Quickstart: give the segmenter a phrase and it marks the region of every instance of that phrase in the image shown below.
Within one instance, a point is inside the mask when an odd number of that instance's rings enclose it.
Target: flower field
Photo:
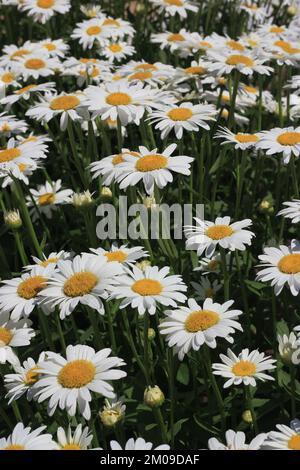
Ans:
[[[300,246],[299,237],[300,209],[300,1],[202,0],[101,0],[91,4],[77,0],[0,0],[0,311],[0,450],[201,450],[300,450]]]

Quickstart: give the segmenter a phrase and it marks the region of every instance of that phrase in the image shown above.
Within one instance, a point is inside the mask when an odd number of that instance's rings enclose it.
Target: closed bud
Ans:
[[[243,421],[249,424],[251,424],[253,422],[252,415],[250,410],[245,410],[242,415],[242,417]]]
[[[148,331],[148,337],[149,341],[151,341],[155,339],[156,335],[156,333],[154,329],[153,328],[149,328]]]
[[[80,209],[85,208],[92,205],[94,202],[92,195],[89,190],[88,190],[81,193],[75,193],[73,194],[72,203],[75,208]]]
[[[265,199],[263,200],[262,200],[259,206],[259,211],[263,213],[270,214],[272,214],[274,212],[274,208],[271,202],[266,199]]]
[[[112,192],[110,188],[105,186],[104,185],[101,189],[100,194],[101,198],[106,199],[111,199],[112,197]]]
[[[18,210],[12,210],[10,211],[9,211],[4,214],[4,221],[7,226],[11,229],[17,230],[18,229],[22,226],[22,220],[20,216],[20,214]]]
[[[126,407],[121,401],[110,403],[108,399],[104,402],[106,403],[102,411],[99,412],[99,417],[102,423],[105,427],[113,427],[119,423],[124,419]]]
[[[287,12],[289,16],[295,16],[297,13],[297,7],[294,5],[292,5],[287,8]]]
[[[158,385],[153,386],[153,387],[149,386],[145,389],[144,396],[144,403],[150,407],[153,408],[160,407],[163,403],[165,399],[164,393],[162,391],[159,387]]]
[[[147,209],[156,208],[157,206],[156,200],[154,196],[148,196],[143,199],[143,203],[146,207]]]
[[[136,263],[136,267],[142,271],[145,271],[146,268],[150,266],[151,266],[151,262],[148,260],[146,259]]]

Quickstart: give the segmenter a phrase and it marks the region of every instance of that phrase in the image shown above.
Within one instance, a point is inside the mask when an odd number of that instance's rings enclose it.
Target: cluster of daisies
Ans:
[[[1,0],[1,10],[10,26],[19,19],[24,34],[11,42],[11,30],[0,53],[0,206],[6,224],[1,234],[14,242],[15,256],[8,264],[9,253],[1,249],[0,322],[0,365],[2,380],[0,394],[8,406],[7,428],[0,435],[0,450],[80,450],[109,448],[113,450],[166,450],[184,442],[185,428],[194,418],[186,414],[175,423],[174,415],[190,406],[178,401],[175,383],[187,386],[191,378],[197,406],[216,400],[204,414],[202,428],[211,430],[205,442],[196,444],[214,450],[300,450],[300,423],[296,416],[299,398],[300,318],[291,303],[300,293],[300,243],[296,240],[300,213],[299,177],[300,129],[296,124],[300,115],[300,47],[300,2],[254,1],[229,2],[231,19],[211,3],[188,0],[150,0],[146,6],[131,1],[122,18],[112,14],[111,5],[87,4],[72,8],[70,0]],[[142,202],[151,213],[160,202],[205,203],[206,215],[184,226],[185,243],[161,239],[157,245],[144,238],[136,246],[128,240],[122,244],[96,240],[95,205],[106,200],[116,205],[118,195],[127,194],[131,203]],[[144,405],[156,421],[145,427],[160,431],[159,442],[152,443],[137,421],[139,411],[126,410],[135,403],[134,380],[138,373],[138,382],[145,380]],[[260,411],[253,398],[262,401],[276,388],[285,396],[275,422],[288,421],[261,432]],[[245,402],[241,426],[226,431],[236,399]],[[257,325],[266,313],[273,337],[263,336],[267,343],[257,347]],[[274,197],[261,201],[257,218],[257,194],[266,190],[260,180],[266,169]],[[40,427],[34,427],[28,409],[45,420]],[[264,292],[271,292],[271,306],[264,307]],[[291,401],[291,412],[282,412],[287,398]],[[150,51],[140,54],[142,38]],[[162,392],[157,379],[170,384]],[[279,319],[278,305],[287,311]],[[18,423],[11,427],[12,412]],[[231,199],[235,200],[234,214],[231,210]],[[222,27],[210,28],[210,21]]]

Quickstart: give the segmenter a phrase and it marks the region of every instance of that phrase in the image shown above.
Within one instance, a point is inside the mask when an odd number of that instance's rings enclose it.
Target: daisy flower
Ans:
[[[111,288],[111,298],[122,299],[120,308],[126,308],[129,304],[133,308],[137,308],[139,315],[143,315],[147,310],[150,315],[155,315],[157,304],[161,304],[164,306],[171,306],[176,307],[178,302],[180,303],[185,301],[186,297],[182,292],[186,292],[187,288],[183,282],[181,276],[177,275],[169,275],[170,268],[166,267],[160,269],[156,266],[152,267],[148,265],[143,271],[134,266],[131,271],[125,268],[126,274],[121,275],[118,279],[118,285]]]
[[[48,53],[43,53],[41,50],[36,53],[29,54],[23,57],[19,57],[16,63],[16,69],[22,76],[24,80],[28,80],[31,76],[33,79],[37,79],[41,77],[47,77],[54,74],[56,70],[60,70],[60,63],[57,57],[49,57]]]
[[[230,223],[230,217],[226,216],[227,217],[216,217],[215,222],[205,221],[198,218],[194,218],[197,224],[196,226],[186,226],[185,231],[187,239],[186,244],[186,249],[196,249],[198,256],[201,256],[203,252],[205,252],[205,256],[209,258],[213,255],[217,246],[219,246],[224,249],[232,251],[239,250],[243,251],[246,249],[246,245],[251,245],[251,240],[254,235],[254,233],[244,229],[252,225],[251,219],[245,219],[241,221]]]
[[[263,149],[267,155],[280,154],[282,153],[283,157],[284,164],[290,163],[289,162],[291,155],[295,155],[297,158],[300,154],[300,127],[288,127],[286,128],[274,128],[268,131],[263,131],[258,133],[259,141],[255,146],[259,149]]]
[[[101,7],[98,5],[92,4],[88,4],[86,5],[80,5],[80,10],[86,17],[91,18],[100,17],[100,19],[103,15]]]
[[[125,155],[130,155],[137,158],[141,155],[137,152],[134,152],[124,148],[122,148],[120,154],[115,154],[104,158],[98,161],[91,163],[89,167],[92,174],[92,178],[95,179],[101,175],[103,178],[102,185],[108,186],[121,174],[124,169],[120,169],[120,165],[125,162]]]
[[[45,50],[49,55],[51,57],[55,57],[64,58],[66,54],[67,54],[69,50],[69,46],[61,39],[56,39],[56,40],[49,38],[48,38],[39,42],[41,48]]]
[[[138,260],[149,256],[147,252],[142,249],[144,248],[140,246],[129,248],[125,245],[121,245],[120,247],[115,243],[113,243],[110,250],[105,250],[102,248],[91,248],[90,251],[95,254],[104,256],[108,262],[117,262],[125,266],[132,267],[135,263]]]
[[[7,87],[11,86],[16,87],[20,86],[20,82],[19,84],[18,79],[19,74],[12,70],[11,68],[7,67],[4,68],[0,67],[0,92],[1,96],[3,96]]]
[[[23,316],[28,317],[36,306],[39,306],[41,299],[38,295],[47,285],[48,280],[52,273],[54,268],[50,265],[46,268],[41,266],[37,266],[32,269],[30,273],[24,273],[19,277],[2,281],[4,286],[0,287],[0,307],[7,311],[11,312],[11,318],[13,321],[18,320]]]
[[[251,440],[249,444],[246,444],[246,436],[244,432],[239,431],[227,430],[225,435],[226,441],[226,445],[214,438],[210,438],[208,442],[208,446],[209,450],[261,450],[264,443],[268,435],[265,433],[258,434],[255,438]]]
[[[182,29],[178,32],[174,32],[168,31],[161,33],[155,33],[151,35],[151,42],[154,43],[159,44],[162,49],[170,48],[171,53],[181,48],[186,44],[189,39],[189,33],[184,29]]]
[[[263,371],[273,370],[277,367],[273,364],[277,361],[256,350],[250,352],[249,349],[243,349],[241,353],[237,356],[233,353],[233,351],[229,349],[227,351],[227,356],[223,354],[220,354],[221,363],[216,363],[212,364],[213,372],[215,375],[219,375],[227,379],[224,385],[224,389],[232,385],[237,385],[244,384],[245,386],[249,385],[255,387],[256,385],[256,379],[263,381],[269,380],[273,380],[275,379]]]
[[[207,298],[214,298],[219,290],[223,287],[222,286],[216,279],[212,282],[206,277],[203,276],[200,281],[200,283],[192,282],[191,283],[191,284],[195,290],[195,297],[200,300],[204,300]]]
[[[91,417],[90,403],[92,399],[91,392],[97,393],[108,398],[114,398],[115,394],[109,381],[124,378],[127,374],[118,368],[125,365],[124,361],[117,357],[110,357],[111,349],[103,349],[97,352],[91,347],[79,344],[74,346],[68,345],[66,351],[66,359],[59,354],[55,353],[50,353],[46,361],[40,363],[40,373],[42,377],[34,384],[35,394],[35,398],[39,403],[49,399],[48,406],[48,414],[52,417],[58,405],[61,410],[65,409],[70,416],[75,416],[77,407],[80,414],[88,421]]]
[[[36,142],[32,141],[23,142],[19,142],[12,138],[8,142],[6,148],[0,150],[0,176],[13,175],[15,178],[22,179],[21,173],[23,166],[35,166],[37,160],[41,158],[45,158],[46,156],[40,147]]]
[[[21,9],[23,10],[36,21],[44,24],[49,21],[52,16],[58,13],[61,14],[65,14],[70,10],[71,6],[70,0],[23,0]]]
[[[285,363],[290,364],[294,364],[296,365],[300,363],[298,358],[300,351],[300,340],[293,331],[292,333],[281,335],[277,335],[278,346],[278,350],[281,358]]]
[[[17,134],[26,132],[28,125],[24,120],[20,120],[18,119],[13,115],[8,115],[4,112],[0,114],[0,135],[5,135],[3,136],[9,137],[13,134]]]
[[[146,106],[150,97],[150,88],[146,87],[144,88],[142,83],[140,82],[130,85],[122,80],[119,81],[108,83],[100,87],[90,86],[85,90],[86,99],[84,103],[88,108],[89,111],[93,113],[93,117],[100,115],[102,120],[109,118],[112,120],[120,119],[122,125],[126,126],[129,122],[133,122],[138,125],[145,111]]]
[[[39,367],[38,362],[44,360],[45,355],[42,352],[37,363],[30,357],[25,360],[22,365],[17,364],[13,366],[14,368],[14,373],[6,374],[4,377],[4,383],[7,390],[7,393],[5,397],[9,399],[8,404],[12,403],[15,400],[17,400],[26,394],[26,398],[29,402],[33,399],[32,388],[33,384],[39,379]]]
[[[166,444],[163,444],[156,447],[153,447],[154,444],[150,442],[146,442],[143,438],[139,438],[135,439],[134,438],[130,438],[126,443],[124,448],[116,441],[110,441],[110,449],[115,451],[124,450],[128,451],[129,449],[130,451],[137,450],[170,450],[170,446]]]
[[[24,57],[31,54],[37,47],[36,43],[29,41],[24,42],[21,46],[17,46],[16,44],[5,45],[2,51],[2,55],[0,59],[0,65],[3,66],[7,66],[7,65],[11,67],[15,65],[19,57]]]
[[[277,431],[272,431],[268,434],[268,438],[265,442],[265,449],[270,450],[300,450],[300,433],[296,431],[290,427],[285,425],[276,425]]]
[[[216,110],[214,106],[209,104],[202,104],[194,105],[190,102],[184,102],[178,106],[174,105],[152,112],[147,120],[148,120],[152,123],[157,123],[154,129],[159,129],[161,132],[161,139],[164,139],[173,129],[177,139],[180,140],[183,135],[183,130],[198,132],[200,127],[208,131],[210,128],[207,121],[215,120]]]
[[[198,351],[203,344],[207,344],[210,348],[216,348],[216,337],[225,338],[228,342],[233,343],[233,338],[230,336],[235,333],[235,330],[243,331],[240,324],[236,319],[243,312],[239,310],[229,310],[235,301],[231,300],[223,304],[215,303],[211,298],[207,298],[204,302],[201,308],[194,299],[188,299],[187,306],[180,307],[175,310],[169,310],[165,312],[167,317],[160,323],[159,327],[161,335],[166,335],[166,340],[169,347],[173,347],[178,356],[179,360],[182,361],[185,355],[191,350]]]
[[[268,247],[264,248],[264,253],[258,257],[261,263],[259,266],[264,268],[257,274],[257,280],[259,281],[266,282],[271,281],[271,286],[274,287],[275,295],[279,295],[281,292],[285,284],[288,286],[293,296],[298,296],[300,289],[300,245],[296,240],[292,240],[290,247],[281,244],[278,248],[274,247]]]
[[[23,423],[19,422],[14,428],[11,434],[6,438],[0,438],[0,450],[15,450],[19,451],[30,450],[30,451],[37,450],[56,450],[56,445],[52,438],[51,434],[41,434],[46,428],[46,426],[42,426],[33,430],[29,427],[24,427]]]
[[[86,20],[76,25],[76,27],[71,35],[71,39],[77,39],[84,49],[91,49],[96,41],[99,45],[103,45],[106,43],[109,36],[107,29],[102,27],[102,22],[100,18],[91,18],[93,19]]]
[[[300,220],[300,200],[298,199],[294,199],[291,201],[283,202],[283,205],[286,206],[285,208],[280,211],[279,211],[277,215],[281,215],[285,217],[286,218],[291,219],[292,223],[295,224],[299,222]]]
[[[146,81],[152,78],[160,77],[162,82],[172,79],[176,72],[176,69],[172,65],[166,64],[159,62],[150,63],[143,60],[139,61],[132,60],[127,63],[123,65],[118,68],[118,72],[123,76],[123,75],[128,77],[129,81],[134,79]]]
[[[71,314],[78,304],[87,305],[102,315],[104,314],[104,307],[101,298],[108,298],[108,292],[116,281],[115,277],[122,273],[122,266],[116,262],[108,262],[106,258],[90,254],[77,255],[73,260],[60,260],[57,264],[58,271],[54,272],[51,279],[48,283],[48,287],[40,293],[46,305],[50,305],[52,310],[58,305],[60,312],[60,318],[62,319]]]
[[[209,274],[210,273],[214,273],[219,274],[222,270],[222,262],[221,255],[216,253],[210,258],[201,258],[199,261],[199,266],[193,269],[195,270],[192,271],[201,271],[203,275]],[[226,254],[226,263],[229,267],[230,261],[230,254]]]
[[[296,66],[300,59],[300,48],[294,43],[281,39],[277,39],[276,41],[266,46],[273,53],[273,57],[279,65],[284,65],[284,64],[292,66]]]
[[[235,149],[239,149],[244,150],[255,146],[259,139],[258,135],[254,133],[241,133],[243,132],[234,133],[228,129],[221,127],[219,131],[215,134],[214,138],[219,138],[224,140],[221,145],[228,144],[233,144]]]
[[[60,179],[51,183],[48,181],[43,185],[39,185],[36,190],[30,188],[30,192],[32,196],[26,196],[27,205],[31,208],[31,212],[34,220],[38,219],[41,213],[45,215],[49,220],[52,216],[52,212],[58,209],[57,206],[68,203],[70,202],[70,198],[73,194],[73,190],[69,189],[62,189],[62,183]]]
[[[55,89],[55,82],[46,82],[48,83],[38,84],[31,84],[19,89],[14,91],[12,95],[9,95],[4,98],[3,97],[0,101],[1,104],[10,106],[21,99],[28,100],[31,96],[32,93],[44,93],[53,92]]]
[[[114,18],[109,16],[107,17],[102,17],[101,22],[101,26],[109,38],[116,39],[121,39],[126,36],[131,38],[135,35],[135,30],[129,22],[121,18]]]
[[[75,121],[80,120],[83,114],[83,110],[79,108],[82,107],[82,103],[85,98],[84,94],[80,92],[74,92],[76,93],[68,94],[64,93],[57,95],[46,94],[44,97],[40,98],[40,102],[34,105],[34,106],[27,110],[26,115],[38,121],[49,123],[48,122],[56,116],[60,115],[60,127],[63,132],[66,129],[68,124],[68,120]]]
[[[51,252],[47,257],[44,253],[42,259],[36,258],[38,257],[32,256],[34,263],[34,264],[23,267],[24,270],[31,270],[36,266],[40,266],[44,268],[47,268],[50,264],[54,269],[57,265],[58,261],[63,260],[70,259],[71,257],[71,253],[62,250],[58,252]]]
[[[266,17],[268,13],[266,8],[261,6],[259,6],[255,3],[250,1],[245,1],[245,2],[239,5],[240,10],[244,11],[248,14],[250,21],[251,19],[250,23],[251,25],[254,21],[256,23],[260,23],[264,22],[265,18]]]
[[[125,189],[129,186],[135,186],[142,179],[146,191],[149,195],[153,194],[155,183],[158,188],[163,188],[174,180],[171,172],[179,173],[187,176],[190,175],[190,165],[194,158],[182,155],[180,156],[171,156],[177,146],[176,144],[170,144],[165,150],[160,153],[158,153],[157,149],[150,150],[143,146],[139,146],[139,151],[140,157],[136,158],[135,156],[129,155],[124,155],[124,162],[119,165],[121,172],[117,179],[118,182],[121,189]]]
[[[93,438],[93,436],[87,426],[83,428],[81,423],[76,428],[73,433],[70,425],[66,431],[60,426],[57,430],[57,442],[58,450],[87,450],[91,443]]]
[[[135,48],[125,42],[118,41],[120,42],[111,42],[107,44],[104,45],[101,49],[101,55],[103,55],[110,62],[114,62],[114,61],[118,62],[128,57],[133,55],[135,52]]]
[[[19,347],[28,346],[31,340],[35,335],[34,329],[30,328],[31,322],[28,320],[23,320],[15,321],[11,319],[8,312],[2,312],[0,316],[0,364],[4,364],[7,362],[14,365],[20,363],[14,350],[14,349]]]
[[[158,11],[161,13],[163,12],[168,15],[173,16],[177,14],[182,18],[186,18],[189,11],[197,14],[199,8],[196,4],[188,0],[149,0],[153,5],[159,7]]]
[[[230,74],[232,70],[236,70],[245,75],[253,75],[254,72],[264,75],[270,75],[274,68],[264,65],[264,64],[268,59],[265,57],[257,57],[249,52],[237,53],[232,53],[231,50],[229,54],[225,49],[223,51],[219,50],[209,50],[207,54],[208,60],[211,61],[210,68],[209,66],[210,71],[215,72],[219,75]]]

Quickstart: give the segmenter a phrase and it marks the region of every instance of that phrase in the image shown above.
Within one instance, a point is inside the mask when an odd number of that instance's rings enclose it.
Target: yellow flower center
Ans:
[[[61,450],[69,451],[76,450],[74,451],[81,450],[81,447],[77,444],[71,443],[73,444],[69,443],[71,444],[66,444]]]
[[[74,108],[80,104],[80,101],[76,96],[72,95],[68,95],[64,96],[61,96],[53,99],[50,104],[50,108],[53,110],[69,110]]]
[[[58,382],[62,387],[67,388],[80,388],[85,386],[91,382],[94,378],[96,373],[96,369],[94,365],[91,361],[81,359],[72,361],[66,364],[60,371],[57,378]]]
[[[154,65],[150,63],[143,63],[138,65],[133,69],[138,70],[145,70],[143,71],[149,70],[156,71],[157,69],[158,68]]]
[[[300,450],[300,432],[299,434],[293,435],[288,441],[288,448],[292,450]]]
[[[37,382],[37,381],[39,377],[40,368],[39,370],[36,366],[30,369],[29,369],[25,375],[24,382],[24,384],[30,386]]]
[[[0,153],[0,163],[3,163],[8,162],[13,160],[21,155],[21,151],[17,148],[8,148],[10,149],[1,150]]]
[[[281,33],[285,31],[285,27],[272,26],[269,30],[271,33]]]
[[[83,296],[89,294],[97,284],[99,280],[97,276],[93,273],[88,271],[84,271],[76,273],[66,280],[63,287],[64,294],[69,297],[74,297]]]
[[[17,444],[14,444],[10,445],[4,448],[3,450],[8,451],[20,451],[25,450],[25,447],[21,445]]]
[[[86,33],[90,36],[97,35],[101,32],[101,28],[98,26],[90,26],[86,31]]]
[[[241,361],[235,364],[232,368],[232,373],[237,376],[250,376],[256,373],[256,366],[252,362],[248,361],[241,360]]]
[[[55,0],[37,0],[37,6],[41,8],[48,9],[54,6],[55,2]]]
[[[237,41],[231,40],[230,40],[225,43],[229,46],[228,47],[234,50],[240,51],[244,51],[245,49],[245,48],[242,44]]]
[[[244,85],[244,90],[248,92],[249,93],[251,93],[256,94],[257,92],[257,88],[250,86],[246,85],[245,87]]]
[[[178,33],[174,33],[169,35],[167,40],[170,42],[180,42],[185,40],[184,36],[182,34]]]
[[[213,47],[212,46],[209,42],[205,41],[200,41],[199,44],[200,47],[209,48]]]
[[[42,206],[44,206],[49,205],[54,203],[55,199],[55,197],[53,193],[46,193],[38,197],[38,204]]]
[[[300,143],[300,132],[285,132],[277,137],[277,141],[282,145],[287,146],[291,146],[296,145]]]
[[[38,275],[37,276],[33,276],[25,280],[20,283],[17,289],[17,294],[21,297],[27,300],[34,298],[38,295],[38,293],[46,287],[46,280],[47,279],[42,276]]]
[[[120,25],[119,21],[111,18],[108,18],[104,20],[103,25],[108,26],[108,25],[112,26],[116,26],[119,27]]]
[[[172,5],[175,6],[179,6],[179,7],[183,5],[183,4],[182,0],[164,0],[166,4]]]
[[[129,80],[139,80],[143,81],[152,77],[153,76],[151,71],[142,71],[132,74],[129,78]]]
[[[294,253],[283,256],[278,263],[278,269],[282,272],[286,274],[295,274],[300,272],[300,254],[298,253]]]
[[[191,109],[190,108],[186,108],[180,107],[182,108],[177,108],[170,110],[167,114],[170,119],[174,121],[185,121],[189,119],[193,116],[193,113]]]
[[[246,56],[242,55],[232,55],[228,57],[226,61],[226,64],[234,66],[235,65],[243,65],[249,67],[253,66],[254,64],[253,60],[250,58]]]
[[[206,73],[207,71],[207,69],[203,67],[199,66],[192,66],[184,69],[184,70],[187,74],[198,75],[202,75]]]
[[[53,258],[49,258],[43,261],[42,261],[39,263],[38,264],[43,267],[47,267],[49,264],[56,263],[60,260],[59,259],[58,257],[51,257]]]
[[[28,165],[21,163],[19,165],[18,163],[18,167],[20,171],[20,172],[24,173]]]
[[[292,55],[300,52],[300,50],[299,48],[295,48],[288,42],[282,40],[278,40],[273,44],[279,47],[285,52]]]
[[[10,330],[9,330],[4,327],[0,327],[0,345],[2,344],[6,345],[9,344],[13,336],[13,335]]]
[[[37,86],[32,84],[30,85],[28,85],[20,89],[15,91],[14,93],[18,95],[23,94],[21,93],[25,93],[35,87]]]
[[[150,154],[141,157],[137,160],[135,166],[136,170],[142,172],[146,172],[161,169],[166,167],[168,162],[168,158],[162,155],[156,154]]]
[[[52,43],[45,43],[44,46],[49,52],[56,50],[56,45]]]
[[[201,310],[190,313],[185,321],[185,328],[188,332],[195,333],[200,331],[204,331],[210,328],[218,323],[220,319],[219,315],[216,312],[208,310]]]
[[[233,234],[233,230],[230,226],[226,225],[213,225],[206,230],[205,234],[210,238],[214,240],[220,240],[229,236]]]
[[[109,105],[114,106],[128,105],[130,104],[132,100],[130,96],[126,93],[118,92],[117,92],[109,94],[106,98],[106,101]]]
[[[210,271],[216,271],[214,270],[218,269],[219,263],[217,260],[213,260],[209,262],[207,266]]]
[[[33,70],[37,70],[45,67],[46,64],[45,63],[42,59],[34,58],[32,59],[28,59],[24,64],[27,69]]]
[[[235,136],[235,138],[238,142],[243,143],[247,143],[256,142],[258,141],[258,137],[254,134],[241,133],[237,133]]]
[[[2,82],[7,84],[11,83],[14,79],[14,75],[10,72],[5,72],[7,73],[4,73],[1,77]]]
[[[125,261],[126,260],[128,255],[121,250],[116,250],[118,251],[114,251],[105,253],[105,257],[107,258],[108,262],[111,262],[116,261],[121,263]]]
[[[30,51],[25,49],[20,49],[16,51],[11,55],[12,60],[13,59],[16,57],[24,57],[22,56],[30,54]]]
[[[84,64],[92,63],[94,63],[92,64],[97,63],[97,59],[89,58],[81,58],[79,61]]]
[[[123,47],[116,43],[112,44],[111,44],[107,47],[109,48],[111,52],[116,53],[121,52],[123,49]]]
[[[151,279],[140,279],[135,282],[131,287],[132,290],[136,293],[142,296],[152,296],[161,294],[163,287],[161,283],[159,281]]]

